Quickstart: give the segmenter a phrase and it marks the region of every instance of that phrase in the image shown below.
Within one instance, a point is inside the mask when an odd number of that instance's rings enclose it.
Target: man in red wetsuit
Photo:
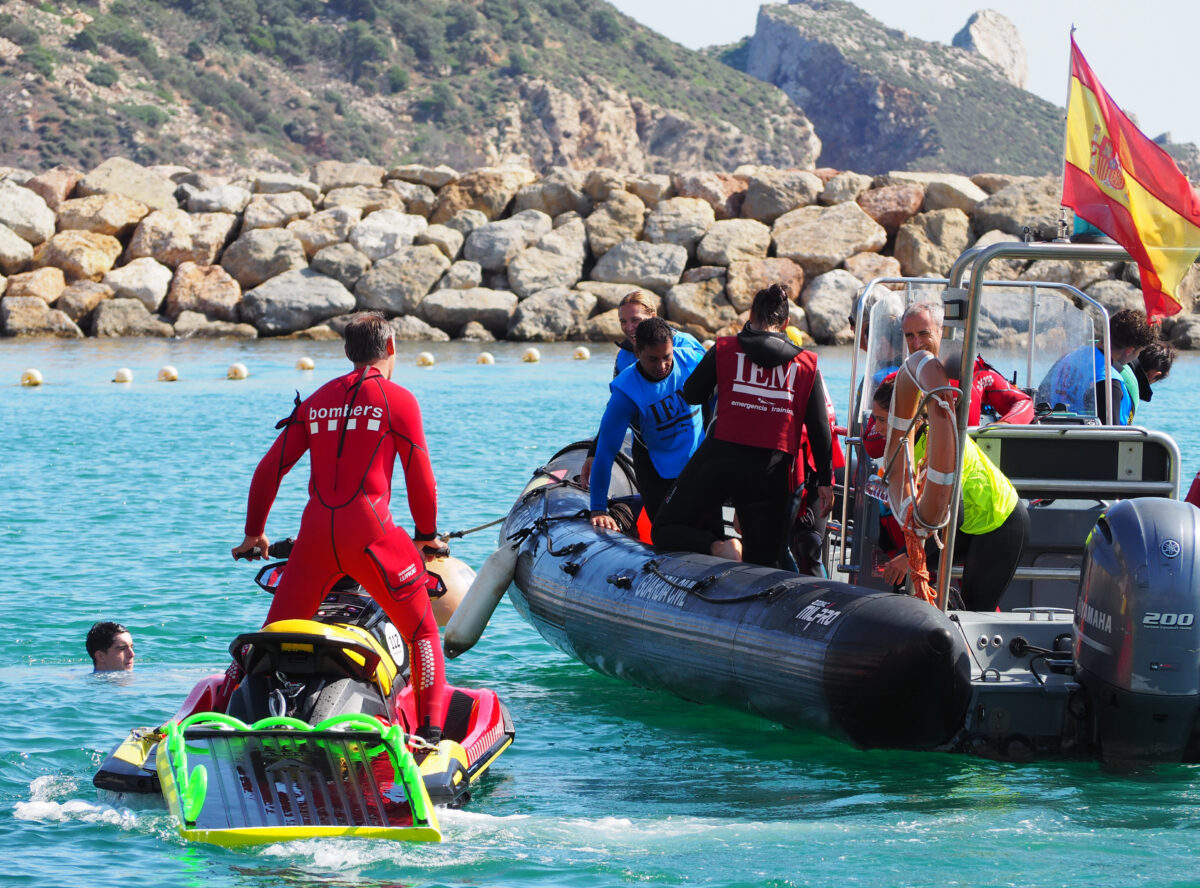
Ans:
[[[232,553],[266,558],[265,522],[283,477],[307,450],[310,454],[309,501],[303,513],[300,531],[265,622],[311,618],[333,584],[345,574],[357,581],[374,597],[409,644],[413,683],[418,705],[417,733],[435,744],[440,738],[445,716],[444,665],[439,636],[428,593],[423,555],[446,546],[436,538],[437,504],[435,481],[427,450],[418,402],[409,391],[389,381],[395,365],[395,344],[391,328],[382,316],[367,313],[352,320],[345,330],[345,352],[355,369],[321,386],[282,423],[282,431],[255,471],[249,493],[244,540]],[[408,500],[416,531],[414,538],[393,523],[389,510],[393,466],[398,456],[404,472]]]
[[[993,423],[1026,424],[1032,422],[1035,412],[1032,398],[1006,380],[1003,375],[984,360],[981,356],[977,356],[972,369],[973,374],[968,426],[978,426],[984,410],[995,416]],[[938,302],[919,302],[911,305],[904,312],[901,321],[909,354],[922,350],[938,355],[943,331],[943,305]],[[880,430],[870,417],[864,427],[863,441],[866,452],[874,459],[882,458],[886,445],[886,429]],[[893,380],[897,374],[891,373],[882,382]],[[951,379],[952,384],[958,384],[956,379]]]

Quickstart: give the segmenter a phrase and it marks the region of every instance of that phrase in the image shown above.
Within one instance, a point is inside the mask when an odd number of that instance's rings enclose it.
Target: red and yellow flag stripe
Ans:
[[[1099,83],[1071,37],[1071,84],[1067,117],[1063,204],[1121,244],[1139,264],[1148,317],[1154,318],[1177,313],[1181,307],[1175,296],[1177,287],[1200,252],[1200,197],[1167,153],[1138,130]]]

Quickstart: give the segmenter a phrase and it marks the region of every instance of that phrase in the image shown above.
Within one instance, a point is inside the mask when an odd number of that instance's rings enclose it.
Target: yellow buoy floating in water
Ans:
[[[243,380],[249,377],[249,373],[247,367],[243,364],[239,362],[229,366],[227,373],[227,379],[234,380]]]
[[[584,346],[579,346],[574,349],[573,356],[573,360],[590,360],[590,350]]]
[[[494,356],[490,353],[485,351],[480,353],[477,357],[476,362],[478,364],[493,365],[495,362]]]
[[[529,363],[538,363],[540,360],[540,352],[535,348],[530,347],[524,352],[521,357],[522,362]]]
[[[131,383],[133,379],[132,371],[128,368],[119,368],[115,373],[112,382],[117,383]]]
[[[177,369],[172,365],[165,365],[160,370],[157,377],[158,381],[173,382],[178,381],[179,377]]]
[[[43,376],[41,372],[34,368],[29,368],[24,371],[21,377],[21,386],[36,387],[42,385],[43,381]]]
[[[309,371],[315,369],[315,363],[311,357],[304,356],[299,359],[296,364],[296,369],[304,371]]]
[[[435,359],[433,354],[427,351],[424,351],[419,353],[416,359],[417,366],[426,367],[434,366],[435,362]]]

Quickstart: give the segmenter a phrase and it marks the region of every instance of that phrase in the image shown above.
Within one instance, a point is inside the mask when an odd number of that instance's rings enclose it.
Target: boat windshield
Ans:
[[[976,338],[978,355],[1010,382],[1047,407],[1085,417],[1096,417],[1095,385],[1080,385],[1081,398],[1067,403],[1055,395],[1055,380],[1060,388],[1069,381],[1070,371],[1076,364],[1092,372],[1095,350],[1106,352],[1107,311],[1095,301],[1069,284],[1026,281],[985,282],[980,292],[979,326]],[[900,319],[906,306],[920,301],[943,301],[947,292],[945,279],[879,279],[867,287],[860,300],[859,337],[851,415],[852,428],[857,434],[870,411],[871,397],[876,387],[897,368],[907,354]],[[949,306],[939,355],[952,375],[958,378],[964,334],[963,312]],[[981,419],[981,425],[990,421],[986,414]]]

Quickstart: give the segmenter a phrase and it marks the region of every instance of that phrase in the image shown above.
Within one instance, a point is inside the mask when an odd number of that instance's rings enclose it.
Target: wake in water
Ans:
[[[14,807],[14,817],[19,820],[43,822],[76,822],[109,824],[125,830],[138,829],[140,825],[158,827],[165,812],[161,799],[153,796],[128,798],[121,794],[97,790],[97,800],[91,801],[75,797],[80,790],[76,778],[59,775],[45,775],[36,778],[29,784],[30,796],[28,801],[17,802]]]

